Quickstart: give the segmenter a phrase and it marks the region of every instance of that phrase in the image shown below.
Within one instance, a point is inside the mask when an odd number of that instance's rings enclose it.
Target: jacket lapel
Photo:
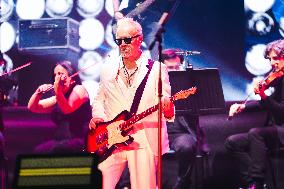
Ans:
[[[138,70],[138,73],[134,79],[134,86],[137,87],[138,87],[144,78],[148,71],[148,60],[144,60],[146,59],[142,60],[139,61],[141,61],[140,70]]]

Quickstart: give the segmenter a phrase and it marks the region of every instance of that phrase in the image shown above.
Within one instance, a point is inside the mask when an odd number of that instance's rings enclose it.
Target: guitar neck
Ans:
[[[125,17],[129,17],[132,18],[138,15],[147,9],[155,0],[145,0],[144,2],[140,4],[135,8],[127,14],[126,15]]]
[[[133,116],[129,119],[121,124],[120,127],[123,130],[128,130],[132,128],[135,123],[146,117],[154,112],[158,110],[159,104],[157,104],[153,106],[144,111],[139,114]],[[172,95],[172,97],[170,97],[170,99],[172,102],[176,100],[175,99]]]
[[[122,131],[126,131],[132,128],[135,123],[142,119],[151,114],[157,110],[158,110],[159,106],[159,104],[157,104],[151,107],[139,114],[133,116],[129,119],[119,125],[119,127]],[[194,94],[195,94],[196,90],[196,87],[192,87],[192,88],[182,91],[181,91],[170,97],[170,101],[173,102],[180,99],[184,99],[188,97],[189,95]]]

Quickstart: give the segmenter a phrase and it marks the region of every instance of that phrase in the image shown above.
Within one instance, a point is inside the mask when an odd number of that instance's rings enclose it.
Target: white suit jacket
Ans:
[[[136,61],[138,68],[137,73],[135,74],[132,86],[127,88],[119,75],[123,74],[121,70],[117,71],[124,66],[120,58],[116,61],[104,63],[101,73],[101,78],[97,95],[94,100],[93,105],[93,118],[102,118],[106,121],[110,121],[116,117],[120,113],[124,110],[130,111],[135,92],[141,82],[145,76],[148,70],[148,59],[142,56]],[[158,111],[155,112],[136,123],[141,129],[134,134],[130,135],[134,137],[134,143],[138,144],[138,148],[150,147],[152,151],[155,155],[158,155]],[[137,113],[138,114],[155,105],[158,103],[158,84],[159,62],[155,62],[150,73],[141,98]],[[171,89],[166,65],[162,64],[162,91],[163,97],[170,96]],[[169,150],[166,122],[165,118],[162,115],[162,154]]]

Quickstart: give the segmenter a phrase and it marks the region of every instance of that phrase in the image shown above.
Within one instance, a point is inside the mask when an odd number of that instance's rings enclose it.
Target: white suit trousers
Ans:
[[[98,168],[102,171],[103,177],[103,189],[114,189],[120,178],[125,167],[127,162],[129,167],[131,187],[133,189],[156,189],[156,170],[158,157],[153,154],[150,148],[145,148],[141,149],[133,150],[117,152],[113,154],[104,161],[99,164]]]

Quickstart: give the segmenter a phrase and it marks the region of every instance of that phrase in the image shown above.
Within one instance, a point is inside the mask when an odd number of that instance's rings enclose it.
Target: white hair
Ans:
[[[130,27],[132,27],[136,29],[136,33],[138,34],[142,34],[142,28],[140,24],[136,21],[133,20],[133,18],[124,17],[120,19],[117,22],[117,28],[128,26],[130,25]]]

